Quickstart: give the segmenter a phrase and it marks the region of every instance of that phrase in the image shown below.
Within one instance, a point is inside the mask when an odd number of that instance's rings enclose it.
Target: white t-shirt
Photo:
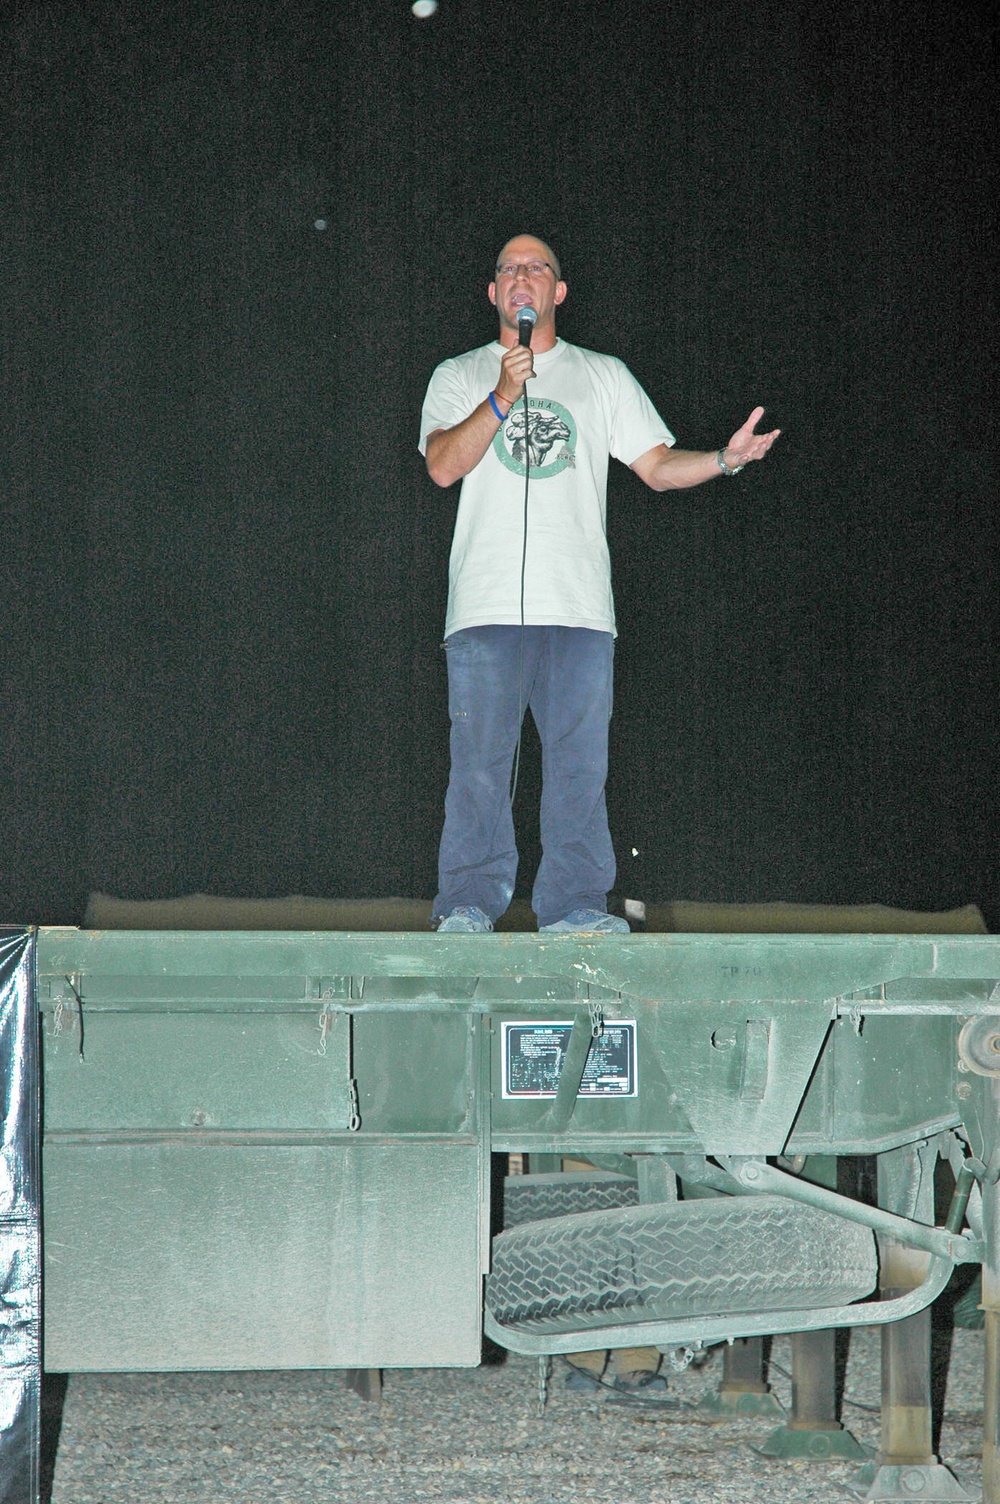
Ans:
[[[558,340],[552,349],[534,355],[535,376],[528,383],[529,476],[523,619],[529,625],[559,625],[616,631],[606,533],[606,491],[609,454],[628,465],[655,446],[676,442],[644,391],[620,360]],[[463,481],[451,552],[445,637],[466,627],[521,622],[521,573],[524,538],[525,414],[520,401],[501,425],[485,456]],[[431,377],[422,411],[420,451],[425,454],[427,436],[436,429],[452,427],[470,414],[496,385],[504,347],[497,342],[440,363]]]

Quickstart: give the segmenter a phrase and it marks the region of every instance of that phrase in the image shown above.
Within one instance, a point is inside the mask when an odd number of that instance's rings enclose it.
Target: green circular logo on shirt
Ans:
[[[571,415],[562,405],[551,399],[530,398],[527,415],[522,401],[515,404],[495,435],[493,446],[496,455],[507,468],[519,476],[524,476],[526,456],[531,476],[536,479],[554,476],[575,465],[576,427]]]

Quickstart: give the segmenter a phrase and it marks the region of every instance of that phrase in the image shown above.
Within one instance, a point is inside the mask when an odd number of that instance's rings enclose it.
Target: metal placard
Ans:
[[[504,1021],[501,1026],[502,1050],[502,1098],[535,1100],[555,1097],[573,1021],[526,1021]],[[629,1098],[638,1096],[638,1083],[635,1020],[605,1020],[601,1033],[592,1039],[578,1097],[588,1099]]]

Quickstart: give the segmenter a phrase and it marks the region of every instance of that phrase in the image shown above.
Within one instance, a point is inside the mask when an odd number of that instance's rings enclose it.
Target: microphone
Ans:
[[[517,308],[518,340],[519,346],[530,347],[533,327],[537,320],[537,312],[530,304]]]

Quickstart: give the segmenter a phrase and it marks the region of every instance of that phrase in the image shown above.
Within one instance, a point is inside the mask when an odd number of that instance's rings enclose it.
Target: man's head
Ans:
[[[501,343],[517,343],[517,308],[527,305],[533,306],[537,314],[532,343],[534,347],[544,349],[555,341],[555,310],[565,299],[567,292],[557,257],[546,243],[531,235],[518,235],[506,243],[497,257],[494,279],[489,285],[488,294],[498,313],[501,329]]]

